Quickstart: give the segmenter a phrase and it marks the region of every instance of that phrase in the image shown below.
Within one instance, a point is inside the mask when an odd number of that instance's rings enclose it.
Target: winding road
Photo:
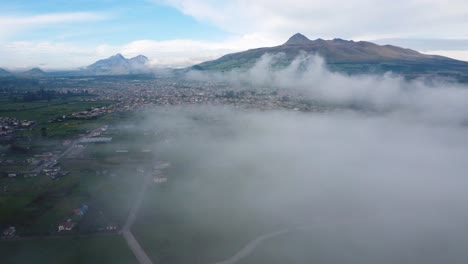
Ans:
[[[239,251],[234,255],[224,260],[214,263],[217,264],[234,264],[253,253],[254,250],[265,241],[273,238],[290,232],[294,230],[309,230],[311,227],[310,223],[309,225],[302,225],[290,228],[287,228],[271,232],[260,236],[251,241],[246,245]]]
[[[266,240],[270,239],[277,236],[282,235],[289,232],[291,230],[287,229],[283,229],[281,230],[275,231],[261,236],[251,241],[243,248],[237,253],[229,258],[215,263],[216,264],[234,264],[236,263],[243,258],[247,257],[249,255],[261,244]]]

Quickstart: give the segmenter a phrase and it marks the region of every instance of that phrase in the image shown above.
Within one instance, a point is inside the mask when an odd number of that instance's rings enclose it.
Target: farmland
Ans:
[[[105,235],[107,236],[89,237],[75,237],[57,238],[33,240],[25,240],[4,242],[0,241],[0,252],[2,264],[31,263],[48,263],[46,264],[65,263],[75,264],[82,263],[103,263],[126,264],[138,263],[137,262],[121,236],[113,235]]]

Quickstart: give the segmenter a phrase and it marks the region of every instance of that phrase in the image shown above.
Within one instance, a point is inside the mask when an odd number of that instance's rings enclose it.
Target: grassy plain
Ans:
[[[122,236],[114,235],[109,235],[105,236],[85,237],[74,238],[74,237],[47,239],[12,241],[0,241],[0,255],[2,264],[17,264],[42,263],[46,264],[65,263],[71,264],[86,263],[102,263],[127,264],[138,263],[136,259],[128,247]]]
[[[52,234],[56,232],[57,224],[72,216],[72,210],[86,203],[89,207],[89,212],[80,221],[80,232],[86,232],[95,231],[99,228],[111,224],[122,225],[128,213],[134,195],[141,183],[142,175],[136,172],[136,167],[142,164],[140,160],[129,161],[126,156],[115,153],[115,149],[121,146],[123,142],[117,142],[116,145],[90,145],[85,150],[82,158],[67,158],[62,160],[60,165],[70,174],[56,180],[51,179],[45,176],[41,176],[30,178],[19,178],[14,179],[6,178],[0,179],[0,183],[5,189],[0,195],[0,208],[2,208],[0,216],[0,223],[16,226],[20,234],[25,235]]]

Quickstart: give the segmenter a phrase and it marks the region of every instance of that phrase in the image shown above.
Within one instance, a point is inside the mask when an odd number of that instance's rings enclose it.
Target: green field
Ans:
[[[123,237],[116,235],[103,236],[72,238],[43,239],[16,241],[0,241],[0,262],[3,264],[17,264],[42,263],[46,264],[63,263],[73,264],[96,263],[130,264],[138,262],[129,249]]]
[[[136,222],[131,231],[155,263],[213,263],[232,255],[243,247],[248,242],[261,234],[275,230],[281,225],[274,217],[266,221],[255,208],[243,206],[249,203],[237,194],[237,188],[242,188],[243,179],[235,178],[226,179],[214,172],[210,175],[200,174],[194,167],[185,165],[183,157],[178,161],[172,160],[173,167],[168,171],[170,182],[162,186],[153,185],[148,191]]]
[[[269,224],[262,225],[260,221],[224,204],[214,204],[215,200],[219,202],[223,197],[214,197],[211,203],[188,190],[171,191],[154,188],[148,196],[135,224],[132,228],[132,232],[150,257],[157,263],[212,263],[232,255],[249,241],[269,229]],[[199,202],[209,202],[203,205]]]
[[[131,137],[121,133],[107,135],[116,137],[112,143],[97,145],[87,145],[78,157],[65,158],[60,161],[60,166],[69,174],[55,181],[44,175],[31,178],[0,178],[0,222],[2,226],[12,225],[16,227],[20,236],[56,234],[57,230],[57,224],[73,216],[72,210],[86,203],[89,207],[89,212],[79,220],[79,226],[75,232],[86,233],[95,231],[110,224],[121,226],[126,218],[136,192],[141,187],[142,173],[137,173],[136,168],[140,166],[146,162],[147,156],[141,154],[141,146],[135,145]],[[115,150],[123,147],[135,151],[135,153],[127,154],[116,153]]]
[[[10,102],[1,104],[0,109],[0,116],[17,118],[23,120],[32,120],[40,122],[76,112],[87,110],[96,107],[101,107],[113,103],[108,101],[98,101],[94,102],[84,101],[73,101],[69,99],[57,99],[49,102],[48,101],[26,102]]]
[[[45,176],[41,176],[25,179],[24,178],[12,179],[5,178],[1,180],[0,185],[9,187],[0,195],[1,213],[0,222],[4,225],[11,225],[16,226],[19,233],[27,235],[47,234],[56,230],[57,224],[65,218],[71,215],[71,210],[79,205],[87,199],[75,191],[79,185],[81,179],[87,176],[76,173],[72,173],[58,180],[52,180]]]
[[[69,120],[65,121],[48,123],[49,122],[44,122],[36,126],[30,131],[26,131],[21,135],[28,136],[37,137],[41,137],[41,128],[45,127],[47,130],[47,138],[58,139],[72,139],[78,135],[94,130],[100,126],[109,124],[119,119],[120,114],[110,114],[102,116],[95,119],[83,120]]]
[[[109,117],[102,116],[91,120],[68,120],[65,122],[49,122],[49,121],[66,115],[112,104],[114,102],[108,101],[83,101],[76,97],[70,98],[56,99],[49,101],[19,102],[14,102],[3,97],[3,101],[0,105],[0,116],[16,118],[22,120],[36,121],[38,123],[32,129],[28,129],[20,134],[22,136],[30,136],[39,137],[42,135],[41,131],[42,127],[47,129],[47,137],[62,139],[72,137],[91,129],[93,129],[102,124],[109,121]]]
[[[100,227],[110,224],[122,225],[128,213],[134,195],[141,183],[141,176],[135,172],[135,167],[124,167],[110,163],[100,163],[88,160],[66,160],[61,164],[66,167],[70,174],[57,180],[52,180],[46,176],[24,179],[25,178],[12,179],[6,178],[0,179],[0,186],[8,186],[7,191],[0,194],[0,206],[1,210],[0,221],[3,225],[15,225],[20,235],[56,234],[57,224],[73,216],[72,210],[86,203],[90,208],[88,213],[80,220],[79,231],[86,232],[96,231]],[[97,171],[107,171],[106,174],[97,174]]]

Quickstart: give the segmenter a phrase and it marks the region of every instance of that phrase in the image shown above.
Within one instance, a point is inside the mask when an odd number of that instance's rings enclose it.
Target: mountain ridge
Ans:
[[[321,39],[311,40],[298,32],[292,36],[283,44],[276,46],[251,49],[244,51],[235,53],[227,54],[217,59],[200,63],[189,68],[195,70],[205,70],[226,71],[234,69],[246,69],[253,66],[264,54],[276,54],[280,53],[285,54],[278,64],[286,65],[290,63],[302,53],[318,55],[324,58],[328,67],[332,70],[353,74],[394,72],[411,77],[430,76],[434,75],[446,77],[451,77],[468,81],[468,62],[461,61],[441,56],[423,54],[415,50],[389,45],[380,45],[366,41],[361,41],[345,40],[338,38],[330,40],[325,40]]]
[[[43,70],[38,67],[35,67],[28,70],[18,73],[18,75],[26,77],[43,77],[47,75],[47,73],[43,71]]]
[[[118,53],[108,58],[99,60],[92,64],[87,66],[83,71],[89,74],[96,75],[119,75],[141,73],[145,73],[149,71],[147,64],[149,60],[146,56],[142,55],[138,55],[129,59],[125,58],[122,54]]]
[[[8,71],[2,68],[0,68],[0,76],[8,76],[12,74]]]

